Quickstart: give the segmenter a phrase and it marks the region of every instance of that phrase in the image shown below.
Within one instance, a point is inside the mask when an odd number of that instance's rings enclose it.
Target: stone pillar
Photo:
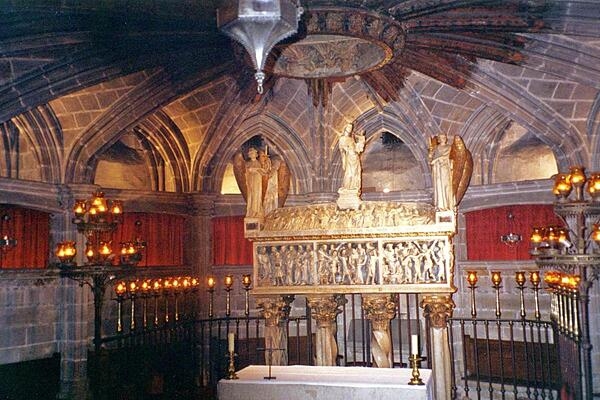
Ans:
[[[389,294],[376,295],[362,295],[362,305],[366,318],[371,321],[371,350],[373,362],[377,368],[392,368],[392,347],[390,333],[390,321],[395,317],[396,311],[396,304],[393,300],[393,296]]]
[[[293,300],[294,296],[274,296],[272,297],[258,297],[256,301],[262,315],[265,320],[265,329],[264,333],[265,341],[265,362],[269,365],[287,365],[288,361],[288,355],[287,348],[288,346],[285,325],[289,315],[290,309],[290,305]]]
[[[450,347],[448,335],[448,320],[452,315],[455,305],[450,295],[446,294],[441,294],[437,295],[424,295],[421,304],[430,329],[430,353],[432,356],[432,379],[434,386],[434,398],[437,400],[451,400],[451,365],[452,361],[450,351]]]
[[[336,339],[337,323],[337,315],[342,312],[341,306],[347,301],[343,295],[318,295],[316,296],[307,296],[307,301],[311,310],[311,314],[317,323],[316,342],[316,365],[321,366],[335,366],[338,354],[338,348]]]
[[[214,196],[207,195],[195,194],[192,198],[192,215],[186,220],[185,236],[189,238],[189,242],[195,244],[192,246],[184,246],[184,259],[186,264],[193,266],[193,274],[199,276],[201,280],[200,288],[206,288],[207,277],[212,273],[211,268],[213,260],[213,242],[211,224],[211,220],[214,215]],[[198,293],[197,300],[196,309],[202,317],[207,318],[208,314],[209,295],[207,290],[200,289]]]

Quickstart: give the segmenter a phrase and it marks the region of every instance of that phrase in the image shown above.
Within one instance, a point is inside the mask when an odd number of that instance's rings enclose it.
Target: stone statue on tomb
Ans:
[[[246,202],[246,217],[262,221],[264,217],[276,209],[284,205],[289,191],[290,183],[290,172],[285,162],[278,156],[270,157],[266,146],[262,151],[252,147],[247,152],[247,161],[241,152],[236,153],[233,158],[234,175],[240,191]]]
[[[356,209],[360,204],[360,194],[362,183],[362,169],[360,155],[364,150],[366,141],[364,133],[353,134],[353,126],[350,122],[344,128],[339,137],[338,147],[341,154],[343,174],[342,185],[338,191],[340,198],[338,202],[338,206],[343,209],[351,208]]]
[[[448,138],[446,134],[441,134],[432,138],[429,147],[429,158],[433,183],[434,203],[437,211],[454,210],[460,202],[468,186],[473,168],[473,162],[471,154],[460,136],[455,136],[452,144],[448,143]]]
[[[431,171],[433,183],[434,203],[437,210],[452,210],[455,206],[454,194],[452,192],[452,161],[450,157],[451,146],[447,140],[447,135],[441,134],[436,137],[429,149],[429,158],[431,166]]]

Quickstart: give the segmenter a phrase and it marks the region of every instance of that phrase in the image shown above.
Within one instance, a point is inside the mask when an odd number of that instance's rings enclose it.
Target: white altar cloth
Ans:
[[[294,400],[317,399],[337,400],[360,399],[377,400],[400,399],[423,400],[432,400],[433,385],[430,381],[431,369],[420,369],[421,378],[426,385],[418,386],[408,385],[412,370],[396,368],[339,367],[301,366],[272,366],[271,375],[277,378],[272,380],[263,379],[268,375],[268,366],[251,365],[237,372],[239,379],[235,380],[221,380],[218,384],[218,400]]]

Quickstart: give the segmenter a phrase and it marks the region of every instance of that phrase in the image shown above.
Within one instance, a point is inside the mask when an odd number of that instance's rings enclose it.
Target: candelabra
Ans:
[[[87,284],[92,290],[94,302],[94,348],[97,354],[101,348],[102,310],[105,290],[108,283],[118,277],[122,277],[132,273],[131,265],[113,265],[114,255],[111,248],[112,236],[118,225],[122,223],[123,213],[122,203],[117,200],[107,200],[102,191],[96,191],[89,200],[76,200],[73,209],[74,215],[72,222],[77,226],[77,231],[85,236],[85,249],[84,254],[87,260],[86,265],[78,266],[74,259],[77,254],[76,242],[68,240],[57,244],[55,254],[59,261],[57,265],[61,270],[61,275],[77,282],[82,286]]]
[[[408,383],[410,385],[425,385],[420,376],[419,365],[421,358],[418,354],[413,354],[409,356],[410,365],[412,369],[412,377]]]
[[[600,271],[600,228],[597,223],[600,216],[600,173],[593,173],[587,178],[583,167],[576,166],[571,168],[569,173],[560,173],[555,176],[553,191],[556,197],[554,204],[554,212],[565,222],[565,226],[534,227],[531,237],[531,253],[535,258],[537,265],[547,271],[546,276],[556,273],[577,277],[576,282],[567,289],[565,285],[554,287],[558,301],[577,301],[578,336],[574,338],[578,342],[581,360],[581,399],[591,400],[593,396],[591,350],[589,327],[589,292],[593,281],[598,278]],[[568,318],[573,318],[573,312],[563,305],[556,310],[556,317],[560,325],[569,326]],[[587,200],[584,190],[587,183]]]

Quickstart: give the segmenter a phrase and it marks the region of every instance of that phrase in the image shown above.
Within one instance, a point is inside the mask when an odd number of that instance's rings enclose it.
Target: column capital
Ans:
[[[293,301],[293,296],[271,296],[267,297],[257,297],[256,300],[257,308],[261,308],[261,313],[265,320],[265,326],[278,326],[281,322],[289,317],[290,307],[291,301]]]
[[[396,303],[393,298],[393,295],[389,294],[362,294],[362,306],[365,312],[365,315],[367,319],[371,320],[374,330],[383,330],[383,328],[388,326],[390,320],[394,318],[396,314]]]
[[[312,316],[317,322],[317,324],[330,324],[331,322],[336,320],[338,314],[342,312],[341,308],[347,301],[343,295],[339,295],[325,295],[307,296],[307,301],[310,308]]]
[[[424,295],[420,305],[423,308],[425,317],[429,320],[431,327],[436,328],[446,328],[448,319],[452,316],[455,305],[451,295],[445,294],[440,295],[436,294],[432,295]]]

